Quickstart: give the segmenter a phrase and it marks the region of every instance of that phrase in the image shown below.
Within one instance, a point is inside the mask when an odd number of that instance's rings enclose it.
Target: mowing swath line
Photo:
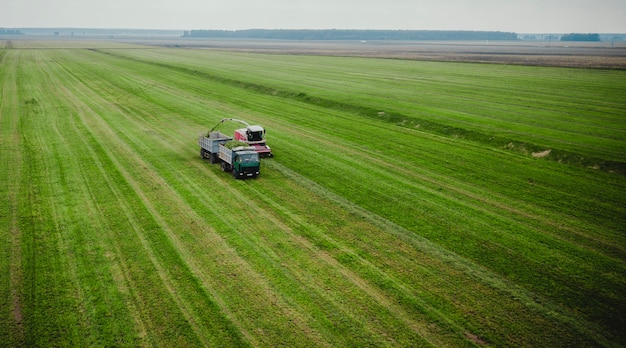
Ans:
[[[306,317],[305,313],[294,313],[290,306],[276,295],[272,295],[270,302],[281,305],[283,314],[293,319],[294,322],[300,331],[304,333],[315,342],[324,346],[331,346],[330,342],[325,341],[321,335],[311,329],[310,324],[305,324],[312,319]],[[205,202],[205,208],[214,210],[216,216],[224,216],[224,212],[218,208],[222,203],[214,199],[196,182],[187,176],[180,177],[193,191],[197,192],[203,202]],[[247,264],[248,272],[258,274],[254,279],[255,286],[261,285],[268,294],[273,293],[271,284],[254,270],[249,264]],[[234,197],[240,197],[240,192],[223,180],[218,180],[214,176],[213,185],[219,185],[220,189],[227,191]],[[260,210],[257,206],[247,202],[246,207],[253,209],[261,213],[264,219],[269,218],[268,213]],[[233,222],[223,218],[222,221],[234,231],[241,229]],[[200,173],[207,173],[206,166],[201,162],[197,162],[192,165],[201,170]],[[272,253],[258,244],[253,249],[263,249],[262,253]],[[279,223],[277,225],[280,229],[288,233],[287,229]],[[228,178],[226,180],[230,181],[232,179]]]
[[[317,247],[308,239],[296,233],[288,226],[273,216],[268,216],[271,222],[280,225],[282,229],[289,233],[295,241],[318,258],[323,261],[331,268],[336,270],[354,285],[395,315],[408,327],[412,329],[430,344],[434,346],[447,345],[441,338],[431,334],[431,324],[417,322],[402,308],[396,305],[392,299],[378,289],[367,280],[363,278],[342,264],[333,256]],[[357,255],[352,249],[347,248],[324,232],[288,210],[278,202],[270,199],[251,186],[247,189],[254,191],[267,204],[282,215],[287,217],[296,226],[301,229],[305,229],[319,236],[341,251],[354,257],[358,262],[399,286],[406,296],[412,296],[411,291],[406,288],[399,280],[395,279],[381,271],[378,267]],[[310,191],[309,181],[273,161],[268,167],[277,169],[287,177],[296,182],[302,183]],[[458,333],[465,332],[459,326],[449,320],[435,309],[422,301],[419,302],[425,311],[437,316],[453,328]],[[290,267],[294,274],[298,273],[296,269]],[[318,190],[314,189],[314,193],[319,194]],[[322,288],[321,284],[318,288]]]
[[[361,280],[352,274],[329,255],[320,250],[309,241],[298,235],[288,226],[257,204],[254,204],[246,200],[246,210],[252,215],[260,217],[270,225],[275,225],[289,237],[287,239],[293,240],[314,257],[308,258],[311,260],[319,259],[324,261],[330,269],[339,270],[350,282],[375,299],[382,300],[385,295],[378,293]],[[335,299],[330,297],[323,291],[324,285],[313,279],[309,279],[305,276],[305,272],[295,264],[286,262],[268,245],[261,240],[256,239],[252,234],[247,234],[245,239],[249,248],[259,250],[258,253],[263,255],[273,264],[280,264],[280,268],[286,268],[303,284],[308,284],[307,287],[318,293],[318,296],[324,297],[338,308],[342,308],[343,314],[356,320],[350,313],[350,310]],[[312,226],[304,223],[298,219],[293,219],[298,227],[308,229],[315,229]],[[270,203],[270,206],[275,209],[276,202],[263,200],[264,203]],[[404,317],[408,327],[416,327]],[[247,187],[247,189],[257,192],[253,187]],[[237,190],[233,190],[235,195],[239,193]],[[389,300],[384,300],[383,303],[389,303]],[[208,195],[204,199],[209,200]],[[415,330],[423,332],[423,330]]]
[[[88,127],[91,129],[96,129],[102,133],[99,138],[110,139],[115,143],[123,144],[127,143],[119,137],[108,124],[101,119],[95,120],[89,117],[89,124],[95,127]],[[103,147],[108,154],[108,157],[112,159],[126,157],[143,164],[142,168],[148,168],[148,165],[136,155],[136,153],[124,151],[118,155],[111,152],[110,147]],[[143,195],[139,186],[132,178],[132,176],[119,161],[116,161],[116,165],[119,170],[123,172],[127,180],[132,180],[133,182],[134,189],[142,198],[145,205],[147,200]],[[207,282],[205,277],[205,285],[213,294],[217,293],[211,289],[210,282]],[[129,140],[133,138],[132,134],[127,132],[126,136]],[[155,216],[156,209],[152,204],[150,208]],[[149,174],[154,178],[159,177],[154,173]],[[162,218],[160,218],[161,223],[167,227]],[[149,148],[144,148],[144,152],[149,152]],[[197,266],[191,265],[191,268],[197,269]],[[242,329],[242,333],[246,331],[239,325],[238,326]],[[85,85],[86,89],[91,89],[91,87]],[[180,250],[185,254],[187,254],[184,249]],[[228,312],[227,308],[223,306],[225,311]],[[140,144],[140,143],[135,140],[135,144]],[[143,125],[139,124],[135,125],[139,127]],[[91,114],[98,114],[92,111]],[[195,274],[202,274],[200,271]],[[88,120],[83,119],[83,123]],[[215,297],[219,300],[219,296]],[[228,248],[223,249],[228,250]]]
[[[102,170],[102,166],[97,159],[97,158],[93,151],[91,152],[91,156],[99,166],[101,168],[101,172],[106,174],[106,171]],[[89,148],[90,146],[89,142],[85,140],[83,140],[83,147],[85,148]],[[111,187],[113,186],[111,183],[111,179],[107,177],[106,178]],[[64,94],[67,96],[69,96],[72,95],[68,92],[66,90]],[[84,134],[78,131],[76,133],[80,135]]]
[[[71,227],[74,217],[68,206],[68,200],[77,199],[87,205],[86,211],[90,211],[89,203],[79,199],[79,195],[85,197],[85,193],[82,186],[78,187],[79,193],[67,192],[68,181],[73,179],[67,177],[76,173],[67,173],[66,166],[69,168],[77,165],[75,154],[71,152],[71,145],[65,132],[69,131],[65,128],[63,132],[59,127],[64,127],[58,109],[44,108],[41,112],[48,117],[50,122],[41,122],[50,125],[47,131],[38,130],[39,134],[45,136],[46,147],[41,153],[48,153],[43,159],[45,164],[47,177],[46,182],[51,193],[47,198],[47,205],[51,212],[51,220],[55,227],[54,233],[62,255],[71,255],[82,251],[70,249]],[[77,319],[81,324],[73,329],[89,328],[89,320],[83,304],[88,302],[78,274],[78,263],[76,258],[65,256],[63,262],[74,289],[77,304],[81,305]],[[43,91],[38,91],[43,105],[55,106],[57,100],[63,100]],[[56,85],[51,72],[49,65],[43,65],[41,69],[45,68],[46,84]],[[86,335],[73,334],[79,341],[72,341],[81,345],[86,345]],[[70,150],[71,157],[70,161],[61,159],[61,153]],[[80,247],[92,247],[82,245]]]
[[[600,331],[592,323],[580,321],[563,312],[560,307],[525,290],[491,272],[463,257],[449,251],[445,250],[426,239],[388,220],[381,217],[374,213],[354,204],[346,199],[331,192],[311,180],[301,176],[276,162],[270,162],[266,165],[278,167],[282,173],[293,180],[301,182],[313,192],[329,200],[367,220],[374,225],[397,236],[419,250],[438,258],[460,270],[460,271],[493,288],[510,294],[527,306],[541,313],[548,318],[554,318],[573,327],[600,342],[608,343],[605,337],[600,336],[596,333]]]

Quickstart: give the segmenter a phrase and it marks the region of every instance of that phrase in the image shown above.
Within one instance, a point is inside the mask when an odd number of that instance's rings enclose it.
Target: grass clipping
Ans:
[[[241,146],[250,146],[246,143],[241,141],[233,140],[231,140],[224,144],[225,147],[229,149],[232,149]]]

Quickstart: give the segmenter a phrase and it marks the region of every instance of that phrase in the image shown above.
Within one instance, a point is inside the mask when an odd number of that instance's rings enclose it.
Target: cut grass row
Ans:
[[[10,227],[18,216],[42,216],[5,236],[13,243],[2,251],[11,255],[32,247],[17,236],[30,236],[47,224],[52,232],[36,245],[49,247],[47,277],[58,279],[50,289],[33,277],[19,277],[19,263],[31,275],[32,257],[2,265],[15,275],[12,285],[66,294],[57,298],[41,292],[22,299],[25,314],[24,340],[53,338],[62,344],[212,344],[212,340],[265,346],[397,344],[470,345],[484,341],[497,345],[609,345],[619,341],[624,262],[622,177],[572,168],[397,127],[353,114],[270,96],[166,67],[102,55],[93,51],[55,51],[10,52],[14,70],[3,70],[3,86],[20,85],[21,95],[4,94],[2,107],[3,141],[18,134],[26,140],[5,151],[15,160],[21,159],[24,169],[10,175],[6,182],[22,181],[7,192],[15,206],[23,205],[18,214],[2,214],[2,224]],[[268,128],[276,159],[264,162],[262,178],[249,182],[235,181],[199,159],[195,136],[225,116],[254,120]],[[37,305],[47,305],[51,318],[48,331]],[[71,334],[54,337],[54,332],[90,332],[90,341]],[[16,104],[39,111],[34,113],[15,112]],[[43,187],[37,196],[44,200],[27,199],[29,192]],[[20,325],[3,313],[2,324]],[[3,284],[3,298],[15,298]],[[69,303],[76,312],[59,308]],[[119,310],[105,312],[106,303]],[[378,140],[363,144],[362,137]],[[19,340],[10,330],[6,336]]]

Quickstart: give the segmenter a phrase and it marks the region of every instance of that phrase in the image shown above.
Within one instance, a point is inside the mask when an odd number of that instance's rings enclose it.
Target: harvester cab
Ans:
[[[240,120],[232,118],[224,118],[212,129],[214,129],[220,124],[226,121],[231,121],[240,123],[244,124],[247,128],[236,129],[234,132],[234,139],[245,143],[253,147],[260,157],[272,157],[271,149],[266,143],[265,134],[265,130],[262,126],[258,125],[250,125],[245,121]]]
[[[237,131],[241,137],[245,137],[248,141],[263,141],[265,138],[265,131],[263,127],[256,125],[249,125],[251,126],[248,126],[244,129],[238,129]]]

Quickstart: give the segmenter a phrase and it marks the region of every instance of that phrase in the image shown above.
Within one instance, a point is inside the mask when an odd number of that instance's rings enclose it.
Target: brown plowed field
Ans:
[[[353,56],[440,61],[471,62],[548,66],[578,67],[612,69],[626,69],[626,42],[587,42],[507,41],[370,41],[361,42],[355,41],[302,41],[268,40],[181,39],[175,41],[161,42],[157,43],[171,46],[252,52],[313,55]]]

